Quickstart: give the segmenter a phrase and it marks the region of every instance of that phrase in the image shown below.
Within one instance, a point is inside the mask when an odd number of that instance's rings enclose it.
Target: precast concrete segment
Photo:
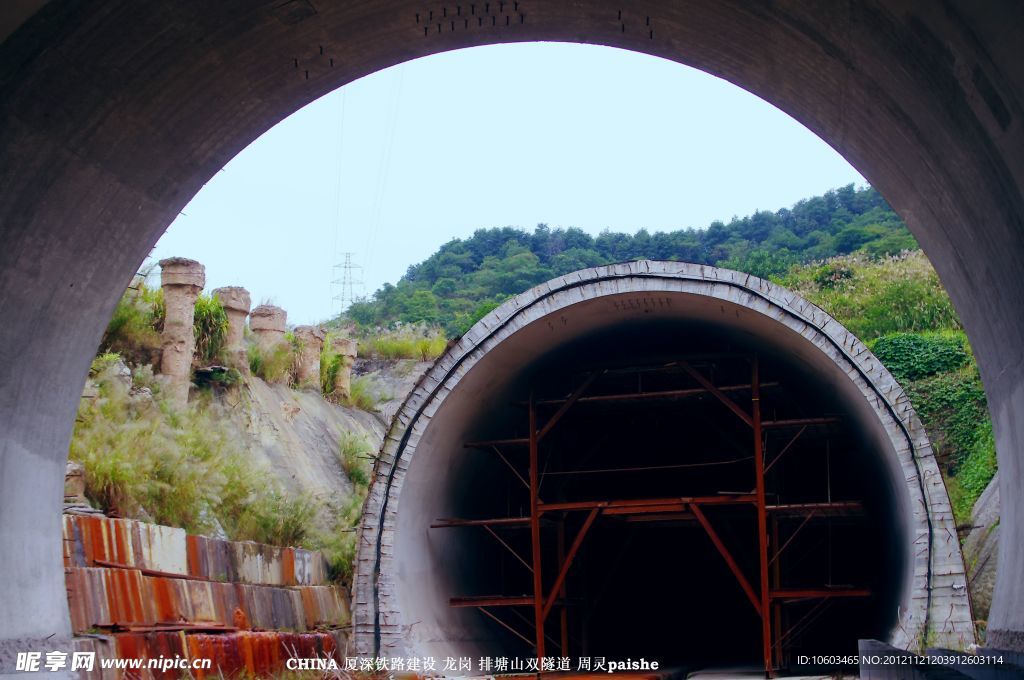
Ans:
[[[11,352],[0,363],[0,567],[9,585],[0,601],[0,674],[10,667],[11,652],[67,638],[69,630],[59,559],[60,490],[73,416],[91,358],[117,300],[158,237],[197,191],[240,150],[277,122],[318,97],[363,75],[421,56],[478,45],[541,40],[599,44],[651,54],[699,68],[736,84],[778,106],[832,145],[874,185],[903,217],[934,263],[963,320],[986,386],[1000,458],[1003,510],[997,585],[987,635],[990,644],[1024,651],[1024,436],[1024,314],[1019,303],[1024,272],[1024,40],[1024,10],[1017,2],[939,3],[920,0],[758,4],[740,0],[525,1],[492,5],[485,21],[444,24],[429,15],[445,8],[404,0],[381,0],[371,3],[243,0],[230,3],[137,2],[27,2],[0,5],[0,213],[0,346]],[[40,503],[50,503],[54,517],[48,521]]]
[[[767,343],[775,343],[829,376],[858,417],[857,427],[873,433],[877,448],[885,457],[889,480],[878,480],[896,490],[899,513],[892,521],[901,527],[907,572],[903,574],[898,623],[890,632],[889,644],[911,650],[928,643],[963,648],[975,641],[963,563],[950,504],[927,436],[902,389],[867,347],[823,310],[792,292],[748,274],[692,264],[640,261],[580,271],[551,281],[507,301],[468,331],[425,375],[397,413],[379,455],[360,527],[354,589],[354,641],[360,654],[433,652],[432,644],[460,645],[473,637],[456,622],[428,609],[436,603],[428,573],[420,565],[436,547],[423,543],[421,527],[430,521],[430,509],[402,502],[410,470],[450,469],[441,456],[452,447],[436,433],[457,434],[461,415],[450,408],[437,415],[461,391],[469,392],[458,407],[466,411],[484,407],[479,374],[486,373],[486,386],[499,384],[532,358],[581,333],[652,314],[686,318],[716,302],[724,318]],[[428,482],[416,474],[414,498],[430,498],[439,492],[422,489]],[[516,361],[502,363],[501,357],[486,365],[489,354],[500,355],[503,350]],[[549,329],[548,335],[532,335],[540,329]]]

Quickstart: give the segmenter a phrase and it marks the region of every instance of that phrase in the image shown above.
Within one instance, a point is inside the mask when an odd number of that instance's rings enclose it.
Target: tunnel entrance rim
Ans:
[[[377,461],[359,532],[353,599],[361,605],[354,618],[354,643],[359,654],[376,654],[403,644],[407,634],[395,593],[394,551],[398,502],[404,478],[423,432],[447,395],[484,355],[517,331],[559,310],[590,299],[620,294],[681,293],[714,298],[756,311],[800,335],[842,369],[858,389],[885,430],[904,477],[907,505],[907,552],[912,572],[900,605],[899,619],[887,642],[902,649],[915,649],[927,643],[960,648],[976,642],[966,587],[965,570],[948,497],[926,433],[899,384],[858,338],[818,307],[789,290],[749,274],[702,265],[645,260],[587,269],[557,278],[509,300],[478,322],[429,369],[395,415]]]

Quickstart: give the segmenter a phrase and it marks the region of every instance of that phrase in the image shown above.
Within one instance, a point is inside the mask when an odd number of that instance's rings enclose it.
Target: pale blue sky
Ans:
[[[392,282],[451,238],[468,236],[477,228],[513,225],[530,229],[542,221],[553,227],[575,226],[595,234],[603,230],[703,228],[713,220],[779,207],[848,183],[864,184],[863,178],[830,147],[781,111],[731,84],[678,64],[644,55],[602,47],[541,43],[481,47],[432,56],[370,75],[316,101],[280,123],[239,154],[200,191],[157,244],[153,257],[188,256],[206,264],[208,288],[236,284],[250,289],[255,303],[269,298],[289,311],[289,323],[311,323],[333,315],[332,267],[346,250],[362,265],[365,293]]]

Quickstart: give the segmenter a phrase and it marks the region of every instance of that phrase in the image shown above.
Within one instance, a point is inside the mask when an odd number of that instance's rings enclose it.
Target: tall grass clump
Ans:
[[[421,361],[433,361],[443,353],[447,345],[447,339],[440,329],[422,324],[400,325],[388,330],[379,329],[368,333],[358,341],[358,352],[361,357],[391,360],[410,359]]]
[[[194,310],[194,330],[196,358],[201,363],[209,363],[218,359],[227,337],[228,327],[228,319],[227,314],[219,298],[213,295],[202,294],[197,298]]]
[[[368,376],[358,376],[352,378],[350,386],[350,393],[347,398],[343,398],[342,402],[345,406],[357,408],[364,411],[373,412],[376,408],[380,400],[378,395],[374,387],[373,380]]]
[[[343,470],[355,487],[360,488],[368,488],[370,477],[370,468],[369,461],[372,456],[372,449],[365,437],[362,437],[350,432],[345,432],[340,437],[338,450],[339,461]]]
[[[231,533],[239,540],[249,540],[276,545],[291,546],[301,545],[307,538],[316,512],[316,507],[310,499],[303,497],[294,497],[278,489],[270,487],[259,491],[251,496],[234,522]]]
[[[320,357],[320,366],[321,394],[330,401],[337,402],[341,400],[341,396],[337,392],[337,378],[342,369],[347,367],[348,357],[334,350],[334,337],[329,334],[325,337]]]
[[[265,348],[258,343],[254,342],[248,345],[247,351],[251,373],[269,383],[276,384],[280,383],[291,384],[294,379],[294,368],[297,357],[297,348],[295,339],[293,334],[287,333],[284,341],[276,344],[269,348]]]

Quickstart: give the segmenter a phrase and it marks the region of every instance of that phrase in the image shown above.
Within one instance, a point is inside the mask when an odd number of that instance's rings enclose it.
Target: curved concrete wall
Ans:
[[[963,564],[948,498],[927,436],[902,389],[865,346],[832,317],[794,293],[752,276],[728,270],[682,263],[641,261],[581,271],[553,280],[508,301],[479,322],[430,369],[396,415],[379,457],[360,529],[355,584],[355,640],[359,654],[480,654],[473,616],[448,607],[448,572],[472,556],[461,554],[457,543],[427,531],[431,521],[451,511],[445,502],[453,485],[473,483],[457,473],[456,457],[473,421],[497,408],[504,391],[536,357],[600,329],[659,318],[693,319],[725,326],[753,336],[759,346],[770,347],[796,359],[837,392],[884,461],[887,478],[879,481],[880,491],[896,498],[896,524],[907,570],[903,576],[898,621],[890,632],[890,643],[914,650],[925,643],[962,648],[975,641]]]
[[[965,323],[986,385],[1000,458],[1003,510],[998,578],[987,642],[1024,652],[1024,467],[1024,361],[1024,314],[1019,303],[1024,272],[1024,63],[1021,57],[1024,11],[1017,2],[939,3],[923,0],[761,4],[738,0],[580,0],[521,0],[503,26],[493,9],[505,16],[511,3],[491,3],[492,26],[428,24],[424,14],[451,8],[401,0],[368,3],[246,0],[224,3],[104,1],[100,2],[14,2],[0,6],[0,27],[16,28],[0,45],[0,317],[0,484],[0,569],[9,585],[0,601],[0,673],[17,650],[53,647],[70,634],[60,563],[58,514],[65,457],[78,396],[96,344],[119,296],[160,234],[204,183],[242,148],[290,113],[325,93],[386,66],[446,50],[503,42],[542,40],[601,44],[669,58],[727,79],[778,106],[831,144],[867,177],[906,220],[937,268]]]

